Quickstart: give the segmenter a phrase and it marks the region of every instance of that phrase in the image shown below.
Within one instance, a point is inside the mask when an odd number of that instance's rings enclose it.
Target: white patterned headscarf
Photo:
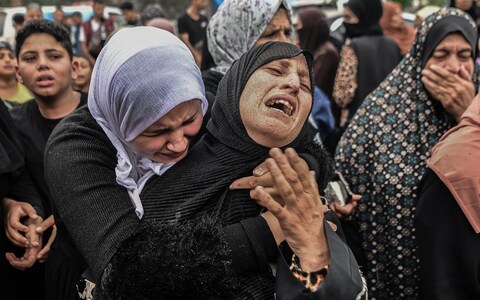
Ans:
[[[194,99],[201,100],[203,113],[205,113],[208,105],[200,72],[189,49],[174,35],[166,31],[152,27],[136,27],[121,29],[112,37],[100,53],[93,70],[91,83],[88,98],[88,104],[91,114],[104,131],[117,151],[118,163],[115,170],[117,183],[127,189],[134,205],[137,216],[142,219],[144,211],[139,196],[147,180],[155,174],[160,175],[170,168],[173,164],[156,163],[147,158],[139,156],[130,148],[129,143],[145,130],[176,106],[184,102]]]
[[[216,65],[212,70],[225,74],[228,70],[233,62],[238,59],[245,53],[250,50],[261,36],[276,13],[282,4],[286,10],[291,24],[291,10],[287,0],[225,0],[220,6],[209,22],[207,29],[208,48]]]

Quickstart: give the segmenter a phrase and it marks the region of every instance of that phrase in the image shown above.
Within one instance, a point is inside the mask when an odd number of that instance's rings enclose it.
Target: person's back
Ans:
[[[351,118],[368,94],[370,94],[387,76],[398,64],[402,57],[399,48],[391,38],[383,35],[376,35],[374,36],[364,36],[353,39],[350,46],[354,51],[358,60],[357,82],[358,86],[355,92],[354,98],[349,107],[349,118]]]

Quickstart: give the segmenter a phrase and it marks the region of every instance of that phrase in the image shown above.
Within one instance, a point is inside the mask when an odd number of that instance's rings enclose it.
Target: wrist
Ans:
[[[318,289],[320,285],[327,275],[329,268],[329,264],[323,266],[323,267],[319,268],[314,271],[306,271],[303,266],[303,262],[293,253],[292,262],[290,266],[290,269],[293,275],[305,285],[306,289],[310,291],[310,292],[314,292]]]

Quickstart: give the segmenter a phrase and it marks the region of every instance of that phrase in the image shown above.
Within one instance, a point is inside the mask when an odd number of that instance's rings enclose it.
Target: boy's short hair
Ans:
[[[73,53],[72,46],[69,33],[66,27],[51,21],[45,20],[32,20],[19,30],[16,37],[16,56],[18,60],[19,54],[22,47],[24,43],[27,38],[34,34],[47,34],[55,38],[56,41],[60,43],[63,48],[65,48],[68,53],[71,61],[73,57]]]

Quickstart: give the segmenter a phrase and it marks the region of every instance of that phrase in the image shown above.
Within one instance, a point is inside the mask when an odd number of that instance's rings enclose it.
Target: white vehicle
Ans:
[[[22,7],[0,8],[0,41],[9,41],[13,39],[15,34],[14,29],[12,23],[12,16],[17,13],[25,14],[26,9],[23,5]],[[78,11],[82,14],[82,19],[85,21],[90,19],[93,15],[93,11],[91,6],[87,5],[81,5],[77,6],[60,6],[66,15],[72,14],[73,12]],[[53,20],[53,14],[56,9],[56,6],[42,6],[42,10],[44,15],[44,19]],[[121,10],[116,7],[106,6],[104,12],[104,17],[108,18],[110,13],[121,15]]]

